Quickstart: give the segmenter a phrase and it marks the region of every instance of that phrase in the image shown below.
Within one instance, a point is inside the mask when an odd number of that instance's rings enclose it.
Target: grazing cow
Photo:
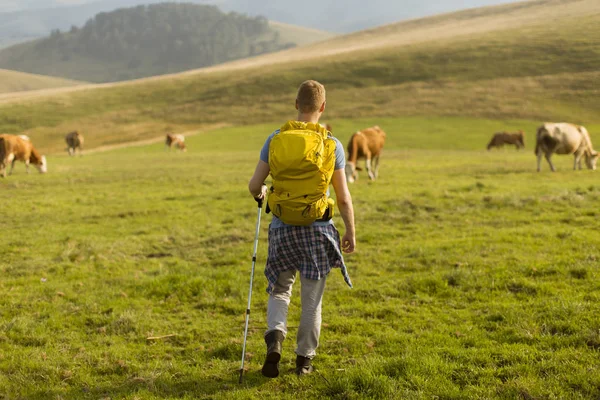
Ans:
[[[185,137],[181,134],[166,134],[166,137],[165,146],[169,148],[169,150],[173,148],[173,146],[174,146],[182,151],[186,152]]]
[[[354,133],[350,139],[347,147],[348,153],[345,170],[347,181],[353,183],[358,177],[357,171],[362,170],[357,165],[357,161],[364,158],[366,161],[366,169],[369,177],[372,181],[378,177],[379,159],[385,142],[386,134],[379,126],[375,126]],[[375,162],[372,167],[372,160]]]
[[[321,126],[327,130],[327,131],[332,132],[332,126],[328,123],[324,124],[320,124]]]
[[[0,174],[2,177],[6,177],[6,169],[9,163],[11,167],[9,174],[12,174],[16,161],[19,160],[25,162],[27,173],[29,173],[29,163],[33,164],[38,169],[40,173],[47,173],[47,165],[45,156],[39,154],[30,141],[22,139],[18,136],[4,134],[0,136]]]
[[[487,146],[487,150],[489,150],[493,147],[501,147],[505,144],[514,145],[516,146],[517,150],[525,147],[524,142],[524,134],[522,130],[514,133],[504,132],[499,132],[494,134],[491,140]]]
[[[551,157],[553,153],[560,154],[574,154],[574,170],[578,168],[581,169],[581,159],[585,158],[586,165],[590,169],[595,170],[598,154],[593,148],[589,134],[586,129],[582,126],[566,123],[546,123],[537,129],[535,154],[537,155],[537,171],[539,172],[541,168],[541,159],[543,154],[548,162],[553,173],[556,170],[551,161]]]
[[[81,155],[83,145],[84,141],[83,135],[81,135],[78,131],[74,131],[66,134],[65,140],[68,146],[67,150],[70,156],[74,156],[76,151],[79,150],[79,155]]]

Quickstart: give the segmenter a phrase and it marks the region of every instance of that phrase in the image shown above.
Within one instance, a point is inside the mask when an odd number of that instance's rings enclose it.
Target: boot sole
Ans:
[[[263,376],[271,378],[276,378],[279,374],[279,362],[281,357],[281,353],[273,352],[268,354],[266,358],[265,363],[262,368],[262,372]]]

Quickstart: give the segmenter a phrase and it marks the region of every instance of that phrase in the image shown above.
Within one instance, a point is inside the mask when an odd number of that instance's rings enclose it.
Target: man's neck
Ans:
[[[309,114],[299,113],[297,119],[297,121],[304,122],[311,122],[317,124],[320,118],[320,114],[318,113]]]

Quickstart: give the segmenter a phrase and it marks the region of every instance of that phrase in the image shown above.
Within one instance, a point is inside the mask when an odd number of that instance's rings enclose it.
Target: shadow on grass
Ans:
[[[259,387],[269,382],[269,379],[262,376],[259,370],[246,372],[243,383],[238,383],[239,375],[230,375],[225,378],[221,378],[213,376],[199,378],[195,380],[189,376],[177,381],[173,378],[172,380],[158,379],[148,381],[134,378],[120,384],[91,387],[82,384],[79,388],[73,387],[63,390],[41,390],[25,398],[35,400],[55,398],[66,399],[83,399],[124,398],[137,394],[149,394],[162,398],[177,398],[188,397],[201,399],[208,398],[218,394]]]

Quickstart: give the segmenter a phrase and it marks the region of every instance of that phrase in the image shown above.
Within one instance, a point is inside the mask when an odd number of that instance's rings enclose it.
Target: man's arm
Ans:
[[[342,250],[347,253],[351,253],[354,251],[356,243],[355,238],[355,233],[354,214],[352,200],[347,184],[344,169],[338,169],[333,172],[332,182],[336,197],[339,210],[345,226],[345,232],[342,238]]]
[[[259,160],[254,173],[251,179],[250,179],[248,187],[250,192],[254,198],[261,199],[266,195],[267,188],[264,184],[265,179],[267,178],[270,172],[269,164],[261,160]]]

